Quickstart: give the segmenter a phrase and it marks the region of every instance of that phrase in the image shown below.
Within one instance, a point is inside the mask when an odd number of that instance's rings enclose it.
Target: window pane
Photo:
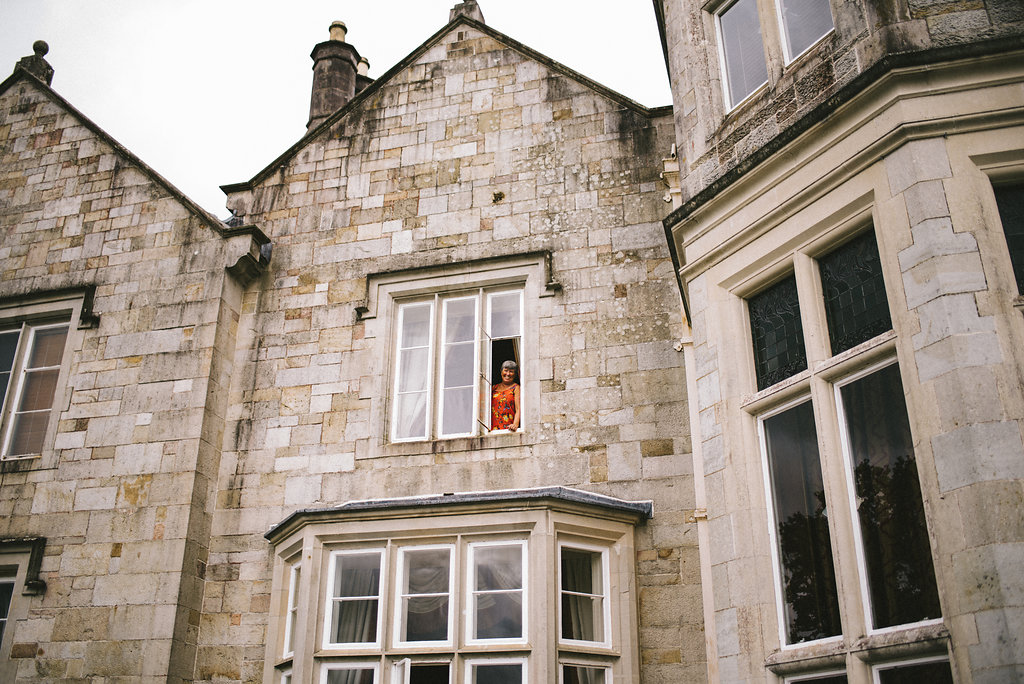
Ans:
[[[67,326],[53,328],[37,329],[34,334],[33,347],[27,367],[32,368],[60,366],[68,330]]]
[[[443,393],[444,408],[443,415],[442,435],[454,435],[472,433],[474,428],[473,399],[474,390],[471,386],[467,388],[447,389]]]
[[[784,29],[789,48],[790,59],[796,57],[830,31],[833,27],[833,22],[829,4],[829,0],[780,0]]]
[[[14,583],[7,581],[5,582],[0,582],[0,642],[2,642],[5,629],[9,613],[10,606],[13,593]]]
[[[20,456],[41,453],[49,417],[49,410],[40,412],[24,413],[15,415],[13,421],[11,442],[9,452],[10,456]]]
[[[842,387],[841,394],[846,423],[871,600],[874,627],[878,628],[941,617],[926,523],[908,418],[898,366],[894,364]]]
[[[490,299],[490,326],[489,333],[492,338],[511,337],[521,336],[520,325],[520,292],[511,292],[492,295]]]
[[[409,680],[410,684],[449,684],[450,680],[449,675],[449,666],[446,664],[413,664],[410,668],[410,675]]]
[[[880,684],[919,684],[924,681],[930,684],[953,684],[953,680],[949,661],[939,661],[941,662],[921,663],[887,668],[878,670]]]
[[[20,334],[21,333],[17,330],[0,333],[0,406],[6,395]]]
[[[473,639],[517,639],[523,637],[522,547],[517,544],[487,547],[477,547],[474,551],[474,571],[475,631]]]
[[[424,303],[403,305],[400,309],[401,315],[401,331],[400,347],[405,348],[429,345],[430,319],[432,303],[426,302]]]
[[[27,372],[24,376],[24,383],[19,404],[18,411],[30,411],[47,410],[52,407],[59,373],[58,368],[49,370],[33,371]]]
[[[472,665],[472,684],[522,684],[522,664],[498,664],[492,665],[478,664]]]
[[[569,665],[563,666],[563,684],[604,684],[606,680],[606,668],[589,667]]]
[[[400,439],[406,439],[426,436],[426,419],[427,397],[426,391],[420,393],[399,395],[396,400],[395,438]]]
[[[1017,283],[1018,294],[1024,295],[1024,184],[997,186],[994,190],[999,212]]]
[[[832,675],[814,676],[803,677],[791,680],[787,679],[785,683],[800,684],[807,682],[814,684],[847,684],[848,680],[846,674],[836,674]]]
[[[727,76],[730,104],[735,105],[767,81],[767,72],[756,0],[738,0],[719,15],[721,31],[722,46]]]
[[[791,276],[748,300],[748,304],[751,326],[756,376],[758,391],[808,368],[804,346],[795,278]]]
[[[448,637],[449,582],[450,572],[450,550],[445,549],[406,550],[405,555],[403,610],[404,626],[403,641],[446,641]]]
[[[873,232],[868,232],[842,246],[819,261],[827,320],[832,353],[837,354],[886,331],[893,329],[882,275],[881,264]]]
[[[445,301],[445,343],[471,341],[475,340],[476,328],[476,297],[470,298],[450,299]]]
[[[402,350],[400,355],[398,392],[405,392],[426,391],[428,386],[430,364],[429,359],[429,349],[425,348],[414,348],[416,349]]]
[[[292,566],[290,575],[286,622],[285,639],[283,654],[293,653],[295,640],[295,634],[297,627],[297,609],[298,591],[300,582],[301,572],[300,566]]]
[[[561,583],[562,637],[566,639],[589,641],[604,641],[604,632],[602,572],[602,555],[598,552],[566,548],[564,546],[561,550]]]
[[[763,420],[765,442],[782,574],[787,643],[795,643],[837,635],[841,633],[837,592],[828,524],[827,513],[812,405],[807,402]]]
[[[327,684],[374,684],[374,672],[373,668],[350,668],[346,669],[332,669],[327,672]]]
[[[334,643],[368,643],[376,641],[379,603],[379,591],[381,554],[377,553],[362,554],[340,554],[333,557],[336,563],[332,599],[332,619],[330,641]]]
[[[450,387],[469,386],[473,385],[476,374],[474,370],[475,346],[471,340],[470,342],[446,345],[444,365],[444,387]]]

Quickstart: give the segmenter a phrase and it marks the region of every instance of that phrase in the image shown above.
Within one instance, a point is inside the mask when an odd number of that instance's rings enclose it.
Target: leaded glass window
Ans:
[[[1012,185],[998,186],[994,188],[998,208],[1017,284],[1018,294],[1024,295],[1024,182]]]
[[[820,271],[832,354],[837,354],[893,328],[887,300],[879,255],[873,232],[867,232],[835,250],[819,260]]]
[[[808,368],[800,316],[800,311],[795,278],[791,276],[748,300],[756,375],[758,391]]]
[[[796,643],[830,637],[841,633],[838,598],[822,473],[812,405],[809,400],[762,420],[763,440],[771,490],[771,505],[777,537],[777,552],[781,574],[786,643]]]

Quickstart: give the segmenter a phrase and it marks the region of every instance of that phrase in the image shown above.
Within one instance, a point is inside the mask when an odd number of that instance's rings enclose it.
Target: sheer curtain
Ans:
[[[477,548],[474,553],[475,573],[475,639],[506,639],[523,637],[522,607],[523,603],[522,547],[517,545],[498,546]]]
[[[562,548],[561,556],[562,610],[562,637],[568,639],[590,641],[603,641],[601,620],[597,617],[601,613],[600,597],[595,595],[600,593],[599,556],[592,552]],[[595,564],[599,569],[595,577]]]
[[[338,568],[335,575],[334,604],[334,615],[332,633],[332,642],[337,643],[367,643],[376,641],[380,570],[380,554],[348,555],[337,556]],[[339,670],[342,674],[347,671]]]
[[[448,639],[448,622],[450,554],[449,549],[439,550],[411,551],[406,553],[404,612],[405,616],[404,641],[444,641]]]

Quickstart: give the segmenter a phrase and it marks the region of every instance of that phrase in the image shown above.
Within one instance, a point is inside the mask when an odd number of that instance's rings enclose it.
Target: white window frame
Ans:
[[[950,658],[945,655],[937,655],[939,656],[924,657],[913,659],[882,663],[873,665],[871,671],[872,680],[873,684],[881,684],[881,670],[896,669],[900,667],[942,662],[951,667]]]
[[[490,399],[493,340],[518,339],[518,351],[521,368],[523,357],[525,316],[524,307],[524,287],[522,283],[460,289],[435,293],[428,298],[412,298],[395,301],[395,319],[394,360],[392,364],[392,395],[390,404],[389,439],[392,443],[416,442],[434,439],[451,439],[477,436],[482,433],[508,433],[510,430],[491,430]],[[470,430],[445,433],[445,404],[444,397],[446,368],[444,361],[447,345],[448,306],[451,302],[474,300],[474,319],[473,360],[472,421]],[[405,311],[418,306],[428,306],[430,322],[427,349],[428,360],[425,417],[424,429],[405,437],[399,437],[399,424],[398,399],[400,394],[402,358],[405,351],[401,346],[405,322]],[[496,338],[492,334],[492,303],[495,297],[514,293],[518,295],[518,336]],[[523,413],[521,409],[519,429],[523,427]]]
[[[454,617],[459,610],[458,599],[455,589],[458,556],[454,542],[445,544],[407,545],[398,546],[394,589],[392,593],[393,599],[393,624],[392,643],[395,648],[416,648],[420,649],[443,648],[451,648],[454,644]],[[405,584],[406,560],[407,554],[414,551],[447,550],[449,560],[447,630],[447,638],[443,641],[407,641],[402,639],[404,620],[403,599],[409,596],[423,596],[424,594],[413,595],[407,594],[404,588]]]
[[[410,684],[411,674],[411,667],[415,665],[447,665],[449,673],[449,684],[451,683],[455,674],[453,664],[453,660],[449,658],[443,659],[417,658],[414,660],[410,657],[404,657],[393,663],[392,670],[392,684]]]
[[[781,550],[778,535],[778,522],[775,510],[775,495],[768,458],[764,421],[806,403],[810,405],[813,413],[815,409],[812,394],[804,392],[794,398],[757,415],[757,430],[760,453],[762,474],[769,527],[769,539],[771,546],[771,554],[779,641],[782,650],[790,650],[811,645],[842,641],[844,632],[834,636],[802,642],[790,643],[788,639],[788,621],[786,615],[784,578],[782,572]],[[835,559],[835,544],[830,542],[830,551],[833,555],[833,566],[837,566]],[[816,441],[820,442],[821,437],[815,416]],[[825,464],[821,464],[823,481],[825,476]],[[819,462],[821,457],[819,446]]]
[[[384,603],[387,566],[387,553],[384,547],[370,547],[366,548],[356,548],[338,549],[330,551],[324,605],[322,648],[326,650],[358,650],[381,647],[385,614]],[[339,557],[377,554],[379,559],[379,575],[377,601],[377,620],[375,638],[374,642],[331,642],[331,627],[335,604],[341,602],[334,595],[334,587]],[[362,601],[372,597],[361,597]]]
[[[511,541],[490,541],[468,542],[467,547],[465,594],[465,607],[466,621],[465,641],[469,645],[489,645],[504,644],[525,645],[528,641],[527,637],[529,633],[528,610],[529,605],[528,548],[526,540],[513,540]],[[521,609],[522,637],[507,639],[498,638],[478,639],[472,636],[475,632],[477,612],[476,603],[478,593],[475,586],[476,580],[476,550],[483,548],[492,548],[501,546],[519,546],[521,551],[521,565],[522,587],[519,591],[522,598]]]
[[[298,597],[301,575],[301,563],[294,563],[289,569],[289,586],[286,601],[286,612],[282,658],[291,658],[294,654],[294,643],[296,630],[298,622],[298,614],[299,604]]]
[[[17,331],[18,341],[4,398],[2,411],[3,421],[3,441],[0,456],[3,460],[18,460],[38,457],[48,447],[53,426],[53,412],[57,405],[63,384],[62,379],[72,332],[70,318],[61,316],[58,320],[21,321],[18,325],[0,326],[0,332],[9,333]],[[18,411],[29,372],[57,370],[57,378],[53,396],[50,403],[47,425],[40,450],[32,453],[11,455],[10,451],[17,417],[22,412]],[[60,365],[28,369],[27,364],[35,348],[36,336],[39,331],[51,330],[64,327],[66,332]]]
[[[805,682],[813,682],[822,680],[829,677],[842,676],[848,676],[846,669],[837,669],[828,671],[816,672],[812,674],[805,674],[786,677],[783,681],[783,684],[797,684]]]
[[[320,675],[319,680],[320,684],[327,684],[329,674],[331,671],[356,670],[364,670],[369,669],[373,671],[373,683],[378,684],[380,677],[380,662],[368,661],[366,662],[324,663],[320,669]]]
[[[826,0],[830,17],[831,28],[811,42],[807,47],[797,53],[793,54],[789,34],[789,27],[785,20],[782,3],[786,0],[775,0],[776,14],[777,17],[785,61],[785,65],[789,65],[803,55],[809,52],[826,38],[835,31],[835,21],[830,2]]]
[[[528,660],[524,657],[519,658],[497,657],[471,657],[464,660],[464,678],[463,680],[465,684],[476,684],[473,674],[473,667],[481,665],[521,665],[521,684],[526,684],[529,682],[528,673]]]
[[[565,684],[565,675],[564,670],[566,666],[602,670],[605,676],[604,684],[612,684],[614,675],[611,667],[601,663],[589,662],[572,658],[564,659],[560,658],[557,664],[558,680],[559,684]]]
[[[898,359],[894,356],[890,356],[832,382],[847,491],[850,493],[846,497],[853,528],[855,554],[866,630],[869,635],[891,633],[928,625],[940,624],[944,621],[941,617],[879,628],[873,627],[875,619],[868,578],[867,564],[859,513],[857,506],[853,463],[845,409],[841,394],[842,388],[893,365],[898,365]]]
[[[612,624],[610,586],[610,572],[608,552],[608,547],[566,540],[559,540],[557,551],[557,570],[556,577],[558,614],[557,621],[558,642],[559,646],[568,648],[579,647],[596,647],[610,648],[612,644],[611,628]],[[603,641],[577,640],[565,638],[562,634],[562,596],[563,592],[561,563],[562,553],[565,548],[599,554],[601,563],[602,599],[602,629],[604,637]]]
[[[721,20],[723,15],[730,9],[743,0],[729,0],[714,8],[713,13],[716,32],[716,37],[718,45],[718,55],[723,93],[725,99],[727,112],[737,108],[765,86],[769,82],[767,57],[764,51],[764,42],[763,25],[760,20],[760,9],[757,5],[757,0],[753,0],[758,16],[758,30],[757,35],[761,42],[762,48],[762,58],[765,65],[766,79],[734,102],[733,100],[730,85],[731,80],[726,57],[725,33],[723,29]]]
[[[292,684],[292,672],[291,668],[280,672],[279,680],[280,684]]]

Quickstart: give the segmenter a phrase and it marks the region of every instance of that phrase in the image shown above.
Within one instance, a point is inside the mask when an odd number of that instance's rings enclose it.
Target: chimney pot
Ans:
[[[307,131],[311,130],[351,100],[357,91],[357,64],[360,58],[357,50],[344,40],[347,30],[343,22],[335,21],[330,25],[330,39],[315,46],[311,54],[313,62],[313,76],[309,119],[307,123]]]
[[[361,76],[368,76],[368,72],[370,64],[368,60],[364,57],[359,60],[357,67],[357,74]]]
[[[329,34],[329,40],[334,41],[345,42],[347,31],[347,26],[341,21],[336,20],[330,25]]]

